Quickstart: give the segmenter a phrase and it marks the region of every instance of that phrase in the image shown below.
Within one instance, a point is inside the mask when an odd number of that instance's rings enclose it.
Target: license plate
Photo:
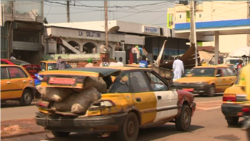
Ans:
[[[186,88],[188,89],[183,89],[181,90],[188,91],[193,91],[195,89],[191,88]]]
[[[71,78],[58,78],[52,77],[51,79],[50,77],[49,83],[52,84],[57,84],[70,85],[74,85],[75,83],[75,79]]]

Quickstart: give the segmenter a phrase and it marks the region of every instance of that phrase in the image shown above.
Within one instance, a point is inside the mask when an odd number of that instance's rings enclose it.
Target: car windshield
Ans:
[[[11,62],[15,64],[16,65],[29,65],[30,63],[24,61],[18,60],[8,60]]]
[[[57,70],[56,65],[56,63],[48,63],[48,68],[46,69],[51,70]],[[71,68],[72,68],[71,65],[67,64],[66,65],[66,69]]]
[[[234,64],[238,63],[238,60],[230,60],[230,64]]]
[[[188,75],[189,76],[198,76],[199,78],[199,76],[214,77],[215,72],[215,68],[193,68]]]

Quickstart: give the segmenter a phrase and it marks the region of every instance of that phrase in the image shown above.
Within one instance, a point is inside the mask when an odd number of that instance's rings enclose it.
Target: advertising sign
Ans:
[[[155,34],[160,35],[160,28],[156,27],[144,26],[143,27],[143,33]]]

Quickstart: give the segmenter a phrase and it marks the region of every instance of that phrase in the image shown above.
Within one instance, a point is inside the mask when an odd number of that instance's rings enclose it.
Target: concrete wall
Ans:
[[[197,11],[196,12],[196,22],[213,21],[227,20],[240,19],[245,19],[250,18],[250,13],[249,15],[250,9],[249,10],[250,4],[250,2],[242,1],[236,2],[238,1],[204,1],[204,2],[196,7]],[[220,52],[230,52],[238,48],[239,47],[249,46],[250,44],[250,35],[244,34],[237,34],[233,35],[220,35],[219,38],[219,48]],[[173,13],[173,14],[175,18],[174,23],[184,23],[187,21],[178,17],[182,14],[186,15],[186,11],[189,11],[190,9],[189,5],[185,6],[184,5],[176,4],[174,8],[170,8],[168,9],[168,13]],[[214,46],[214,42],[203,42],[203,46]]]

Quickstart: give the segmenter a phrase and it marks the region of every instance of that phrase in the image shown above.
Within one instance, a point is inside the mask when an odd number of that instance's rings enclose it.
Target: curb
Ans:
[[[27,132],[14,134],[6,135],[1,135],[1,139],[10,138],[24,136],[29,135],[33,135],[41,133],[44,133],[46,131],[42,130],[44,131],[39,130],[41,131]]]

